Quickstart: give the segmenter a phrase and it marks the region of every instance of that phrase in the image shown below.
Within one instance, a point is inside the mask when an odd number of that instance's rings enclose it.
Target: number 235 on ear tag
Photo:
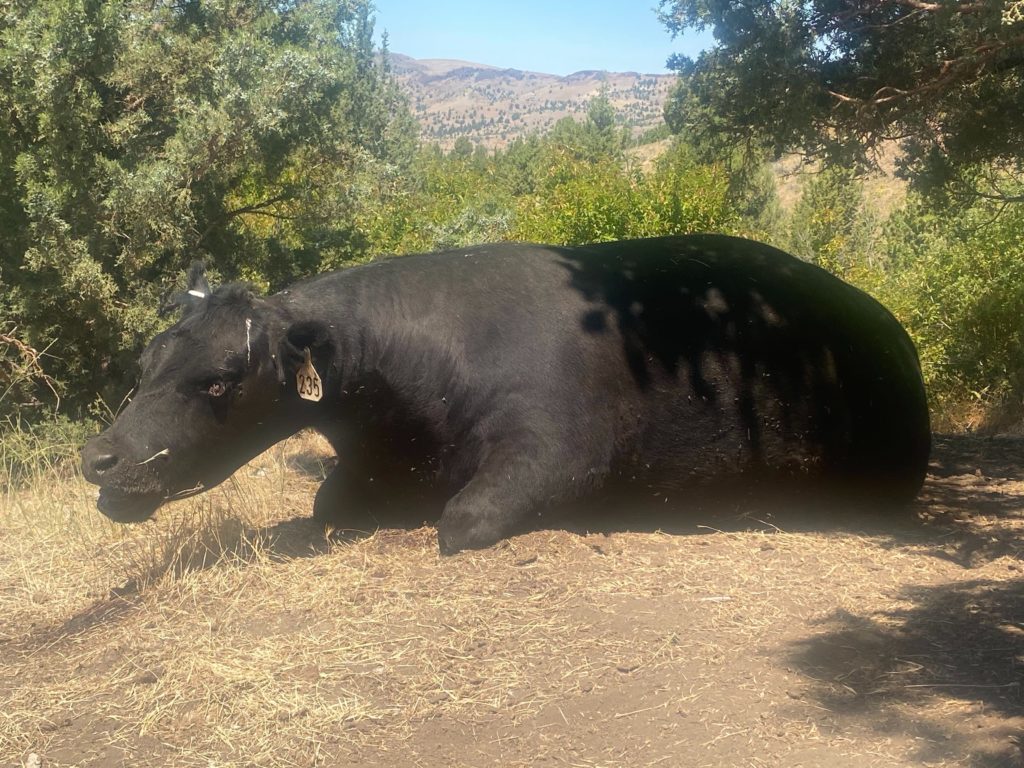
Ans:
[[[322,383],[320,378],[312,363],[310,349],[305,347],[304,353],[305,359],[303,365],[298,369],[296,377],[297,387],[298,393],[301,398],[312,401],[317,402],[322,399],[323,392]]]

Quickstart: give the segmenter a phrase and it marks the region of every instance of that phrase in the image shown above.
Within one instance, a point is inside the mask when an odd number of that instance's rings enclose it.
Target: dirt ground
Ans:
[[[93,491],[73,476],[5,497],[0,515],[0,765],[67,766],[967,766],[986,768],[1024,766],[1024,438],[947,436],[936,438],[932,471],[915,514],[897,519],[823,509],[694,511],[660,531],[643,519],[596,532],[549,530],[518,537],[492,549],[441,559],[429,526],[326,541],[307,519],[321,464],[318,443],[298,440],[261,457],[222,490],[178,505],[156,523],[124,529],[107,524],[92,507]]]

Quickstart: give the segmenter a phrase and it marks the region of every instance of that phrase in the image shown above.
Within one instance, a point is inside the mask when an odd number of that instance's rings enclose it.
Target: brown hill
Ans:
[[[398,54],[391,54],[391,64],[397,79],[409,96],[412,109],[420,122],[423,138],[450,148],[460,136],[491,148],[503,146],[515,138],[535,131],[543,133],[563,117],[585,118],[590,100],[604,88],[619,120],[636,134],[662,125],[662,108],[675,76],[597,71],[580,71],[564,77],[553,75],[444,59],[419,60]]]

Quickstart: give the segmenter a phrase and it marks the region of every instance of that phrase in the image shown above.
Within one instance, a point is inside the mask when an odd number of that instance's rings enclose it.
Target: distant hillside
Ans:
[[[605,87],[620,120],[638,134],[662,124],[662,106],[676,76],[596,71],[580,71],[564,77],[453,60],[431,59],[419,60],[398,54],[391,54],[391,64],[397,79],[409,95],[412,107],[421,125],[424,139],[450,148],[461,135],[487,147],[503,146],[513,139],[533,131],[545,131],[566,115],[584,119],[589,101]]]

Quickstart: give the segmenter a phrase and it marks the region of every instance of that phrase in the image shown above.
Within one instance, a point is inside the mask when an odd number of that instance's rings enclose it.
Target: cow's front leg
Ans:
[[[563,458],[549,456],[534,445],[509,445],[492,452],[472,478],[446,505],[438,525],[439,548],[442,554],[453,554],[463,549],[475,549],[490,546],[504,538],[536,526],[537,517],[548,507],[571,496],[577,479]]]
[[[324,528],[374,531],[380,526],[379,509],[383,503],[381,499],[381,489],[374,486],[374,480],[365,476],[365,472],[356,472],[343,461],[324,480],[316,493],[313,509],[313,519]]]

